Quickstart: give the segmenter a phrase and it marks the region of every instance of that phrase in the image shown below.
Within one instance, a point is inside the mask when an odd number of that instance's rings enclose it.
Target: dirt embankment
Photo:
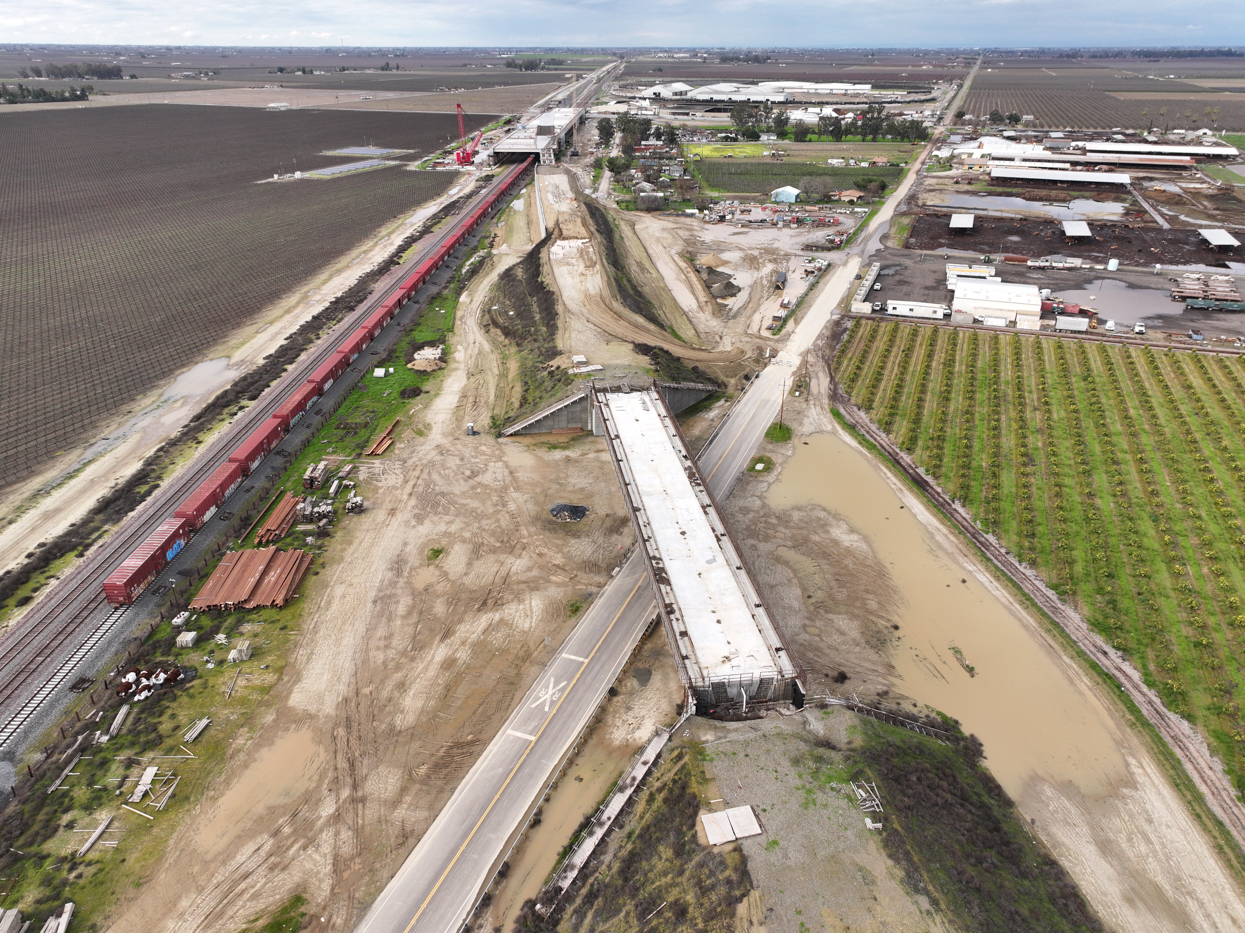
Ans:
[[[567,352],[586,354],[593,362],[644,365],[630,350],[632,343],[659,346],[689,362],[730,365],[744,359],[748,352],[729,339],[718,339],[719,347],[711,349],[691,345],[699,338],[633,232],[622,233],[613,214],[589,198],[573,196],[567,176],[553,173],[538,176],[549,228],[554,232],[547,258],[562,310],[560,343]]]

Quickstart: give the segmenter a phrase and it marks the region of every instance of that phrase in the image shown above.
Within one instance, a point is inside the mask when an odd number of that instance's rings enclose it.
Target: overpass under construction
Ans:
[[[647,566],[659,610],[682,678],[702,715],[802,700],[802,670],[785,645],[664,398],[656,385],[644,388],[593,386],[594,432],[604,434]]]

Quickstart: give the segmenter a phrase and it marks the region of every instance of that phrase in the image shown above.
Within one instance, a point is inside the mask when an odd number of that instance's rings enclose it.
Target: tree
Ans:
[[[799,122],[792,128],[792,136],[795,142],[805,142],[810,134],[810,128],[808,124],[803,122]]]
[[[678,131],[672,125],[666,124],[663,129],[663,136],[665,144],[672,148],[676,147],[678,143]]]
[[[817,135],[824,140],[825,137],[832,135],[832,127],[834,120],[838,118],[825,114],[819,116],[817,124]]]
[[[805,200],[811,202],[825,199],[828,194],[837,189],[830,177],[826,176],[801,177],[796,186],[800,189]]]
[[[841,117],[834,116],[831,121],[829,130],[831,136],[836,142],[840,142],[846,134],[846,127]]]
[[[779,110],[774,113],[771,120],[772,129],[780,138],[784,136],[790,123],[790,117],[786,111]]]
[[[20,77],[24,79],[30,79],[30,72],[25,68],[19,68],[18,71]]]
[[[752,141],[756,141],[760,139],[760,131],[755,127],[748,127],[742,131],[741,135],[746,139]]]
[[[29,68],[31,73],[35,78],[43,78],[43,71],[39,66],[33,65]]]
[[[612,156],[606,160],[605,165],[612,174],[619,175],[625,172],[630,168],[631,160],[628,158],[620,156]]]
[[[886,123],[886,114],[885,107],[879,103],[874,103],[867,106],[861,113],[860,125],[862,138],[869,137],[876,142]]]
[[[954,116],[956,120],[962,120],[966,115],[966,111],[962,109],[955,111]]]
[[[757,109],[749,103],[741,101],[733,107],[730,116],[731,121],[741,132],[751,127],[755,124],[757,116]]]
[[[1007,122],[1014,126],[1020,124],[1022,121],[1022,115],[1016,112],[1007,113]]]
[[[1005,118],[1004,114],[996,107],[989,112],[988,121],[992,124],[1000,124],[1004,122]]]
[[[607,116],[598,120],[596,125],[598,138],[602,147],[608,150],[615,135],[615,125],[613,120]]]
[[[871,197],[877,198],[884,191],[886,186],[884,180],[874,177],[862,177],[857,179],[857,183],[862,191]]]

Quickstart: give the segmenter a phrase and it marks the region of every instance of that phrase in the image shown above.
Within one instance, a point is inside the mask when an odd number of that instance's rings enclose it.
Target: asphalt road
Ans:
[[[357,933],[449,933],[461,928],[514,836],[526,822],[657,611],[644,559],[636,552],[594,600],[579,623],[479,759],[409,857],[357,927]],[[777,416],[785,382],[789,385],[793,366],[779,358],[759,374],[738,400],[698,460],[711,492],[720,498],[726,496],[748,464],[765,431]]]
[[[411,930],[454,931],[463,923],[514,835],[523,826],[640,639],[656,609],[646,569],[640,559],[632,557],[594,601],[579,624],[541,674],[358,927],[359,933],[386,933]]]
[[[636,551],[594,601],[570,636],[548,665],[356,929],[356,933],[454,933],[464,924],[510,843],[525,824],[657,611],[643,558]],[[732,407],[697,458],[710,492],[720,501],[728,495],[749,464],[768,427],[778,418],[782,401],[805,354],[831,320],[842,297],[856,287],[855,276],[864,254],[872,251],[920,169],[916,165],[860,238],[848,259],[824,280],[808,309],[780,351],[754,379]]]

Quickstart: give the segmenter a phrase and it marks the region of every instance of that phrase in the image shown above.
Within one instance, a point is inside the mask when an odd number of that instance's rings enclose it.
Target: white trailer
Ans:
[[[888,300],[886,311],[888,315],[914,318],[942,320],[950,314],[950,308],[945,305],[921,302]]]

